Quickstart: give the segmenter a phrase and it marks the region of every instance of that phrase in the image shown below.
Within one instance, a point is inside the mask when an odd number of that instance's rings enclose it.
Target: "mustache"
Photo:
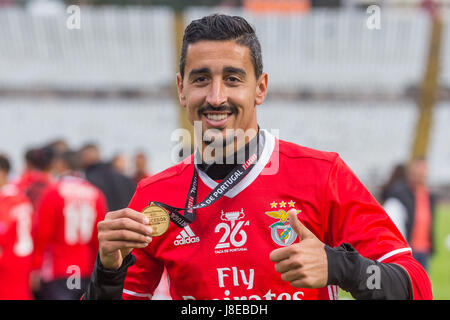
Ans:
[[[230,112],[234,114],[236,114],[238,111],[237,107],[233,105],[222,105],[218,107],[215,107],[209,104],[206,105],[198,109],[198,113],[200,117],[204,112],[212,111],[210,112]]]

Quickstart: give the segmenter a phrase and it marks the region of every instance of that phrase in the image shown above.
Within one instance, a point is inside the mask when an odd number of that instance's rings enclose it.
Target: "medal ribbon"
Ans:
[[[148,203],[153,203],[168,210],[169,212],[170,220],[180,228],[184,228],[195,220],[197,209],[207,207],[213,204],[236,185],[249,173],[256,163],[258,157],[256,153],[253,153],[244,164],[237,166],[216,186],[204,200],[197,204],[196,205],[197,197],[198,177],[197,170],[194,165],[194,172],[185,206],[184,208],[173,207],[163,203],[155,201],[151,201]],[[179,212],[184,211],[184,216]]]

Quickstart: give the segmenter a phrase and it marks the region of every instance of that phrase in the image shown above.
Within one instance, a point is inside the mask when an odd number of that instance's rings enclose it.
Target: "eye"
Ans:
[[[224,80],[235,83],[236,82],[240,82],[240,79],[234,76],[229,76]]]
[[[193,82],[195,83],[199,83],[203,82],[207,80],[207,78],[203,76],[199,76],[195,78]]]

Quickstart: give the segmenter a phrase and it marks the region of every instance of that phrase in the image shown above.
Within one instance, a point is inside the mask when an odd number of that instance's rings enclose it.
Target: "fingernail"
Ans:
[[[144,217],[143,222],[145,224],[149,224],[149,219],[146,217]]]
[[[147,242],[149,242],[153,239],[151,237],[147,236],[146,239]]]
[[[151,227],[146,227],[148,233],[151,234],[153,231]]]

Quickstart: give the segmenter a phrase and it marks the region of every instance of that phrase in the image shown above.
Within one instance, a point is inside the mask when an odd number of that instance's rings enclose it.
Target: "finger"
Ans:
[[[281,275],[282,280],[289,282],[292,282],[297,280],[301,280],[303,277],[303,276],[299,271],[298,269],[294,269],[283,273]]]
[[[270,254],[269,256],[270,260],[274,262],[278,262],[289,258],[292,253],[292,251],[290,247],[288,246],[289,247],[285,247],[273,250]]]
[[[128,230],[136,232],[146,236],[151,236],[152,231],[151,227],[135,221],[129,218],[119,218],[107,221],[103,221],[98,224],[99,231],[108,230]]]
[[[305,288],[310,289],[316,287],[307,279],[309,278],[305,277],[300,276],[300,277],[301,278],[290,281],[290,285],[296,288]]]
[[[289,258],[290,259],[285,259],[275,264],[275,270],[279,273],[284,273],[290,270],[291,270],[303,267],[300,261]]]
[[[107,255],[114,252],[118,250],[127,249],[133,249],[144,248],[148,246],[148,243],[137,242],[127,241],[108,241],[102,245],[102,253],[106,255]]]
[[[113,230],[102,232],[99,236],[99,240],[102,241],[124,241],[133,242],[148,243],[153,239],[149,236],[146,236],[136,232],[122,229],[123,230]]]
[[[146,216],[139,212],[129,208],[119,210],[110,212],[109,211],[105,217],[105,220],[113,220],[121,218],[129,218],[137,222],[147,225],[149,222],[148,218]]]
[[[294,209],[290,209],[292,210],[289,210],[289,222],[292,228],[299,236],[301,240],[312,237],[315,238],[315,235],[300,222],[297,215],[298,211]]]

